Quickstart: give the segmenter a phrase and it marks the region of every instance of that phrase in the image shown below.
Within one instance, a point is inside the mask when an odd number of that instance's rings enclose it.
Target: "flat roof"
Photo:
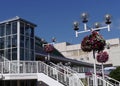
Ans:
[[[14,17],[10,19],[6,20],[0,22],[0,24],[7,23],[9,22],[18,20],[23,21],[32,25],[35,27],[37,26],[37,25],[24,19],[18,16]]]

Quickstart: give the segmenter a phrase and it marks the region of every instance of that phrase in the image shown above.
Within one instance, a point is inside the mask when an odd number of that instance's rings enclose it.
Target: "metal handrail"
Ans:
[[[102,79],[102,77],[98,77],[97,75],[96,78],[99,80],[103,83],[103,86],[115,86],[110,83],[107,81],[103,79]],[[95,76],[94,76],[95,77]]]
[[[16,68],[17,69],[17,65],[16,65],[17,64],[16,61],[14,61],[15,63],[13,63],[13,61],[12,62],[8,59],[6,57],[0,55],[0,56],[3,59],[3,67],[4,67],[4,72],[11,72],[11,73],[14,73]],[[11,65],[11,66],[10,65]],[[10,66],[10,67],[9,67]],[[10,70],[9,69],[10,69]]]
[[[57,65],[51,62],[50,62],[53,66],[63,70],[68,74],[74,75],[78,80],[79,83],[80,81],[81,86],[85,86],[84,85],[78,76],[77,72],[63,65],[63,67]]]
[[[0,63],[2,67],[0,67],[1,73],[3,73],[3,75],[9,73],[9,74],[16,74],[17,72],[17,74],[21,73],[19,74],[24,73],[24,74],[27,73],[34,73],[38,74],[39,73],[43,73],[52,78],[56,80],[66,86],[84,86],[80,84],[82,83],[77,83],[78,79],[75,77],[72,76],[74,75],[69,73],[68,75],[66,72],[63,72],[61,71],[55,67],[51,67],[51,66],[44,63],[45,62],[37,61],[21,61],[19,62],[19,66],[15,67],[15,68],[14,72],[11,73],[11,69],[12,65],[11,66],[10,63],[12,63],[18,65],[17,61],[6,61],[9,65],[8,67],[8,71],[7,72],[3,71],[5,70],[3,63],[4,62],[0,62]],[[19,72],[18,70],[19,68]]]
[[[111,83],[115,85],[116,86],[120,86],[120,82],[117,80],[110,77],[106,75],[105,76],[105,77],[110,83],[109,79],[110,80],[114,81],[114,84],[112,81]]]

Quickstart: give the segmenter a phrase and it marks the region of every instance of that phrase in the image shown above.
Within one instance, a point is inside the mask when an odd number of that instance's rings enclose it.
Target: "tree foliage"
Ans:
[[[116,79],[116,80],[120,81],[120,67],[117,67],[115,70],[111,71],[109,76],[112,78]]]

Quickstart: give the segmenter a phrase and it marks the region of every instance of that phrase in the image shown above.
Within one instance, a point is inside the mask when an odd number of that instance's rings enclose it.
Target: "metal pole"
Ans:
[[[50,62],[50,53],[48,53],[47,64],[51,63]]]
[[[104,81],[105,80],[104,75],[104,67],[102,62],[102,77],[103,79]],[[103,81],[103,84],[105,86],[105,82]]]
[[[102,62],[102,76],[104,80],[104,67]]]
[[[97,86],[97,82],[96,73],[96,59],[95,54],[95,50],[93,50],[93,54],[94,62],[94,86]]]

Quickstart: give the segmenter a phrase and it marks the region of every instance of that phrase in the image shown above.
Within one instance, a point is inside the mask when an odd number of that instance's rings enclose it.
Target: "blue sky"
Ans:
[[[36,30],[35,31],[37,36],[38,36],[45,39],[46,41],[51,42],[51,38],[54,37],[56,38],[57,42],[64,42],[66,41],[71,43],[76,44],[80,43],[84,36],[90,33],[87,33],[79,34],[79,36],[77,39],[73,30],[73,22],[75,21],[79,21],[81,26],[80,27],[81,30],[83,30],[83,25],[80,18],[81,13],[86,12],[89,14],[89,19],[88,26],[91,27],[93,26],[94,22],[99,22],[103,23],[104,21],[104,15],[108,13],[112,15],[112,19],[111,30],[109,33],[106,28],[106,30],[101,31],[101,33],[105,39],[116,38],[120,37],[120,9],[119,4],[120,6],[120,0],[1,0],[0,3],[0,21],[11,18],[17,16],[21,17],[34,23],[37,24]]]

